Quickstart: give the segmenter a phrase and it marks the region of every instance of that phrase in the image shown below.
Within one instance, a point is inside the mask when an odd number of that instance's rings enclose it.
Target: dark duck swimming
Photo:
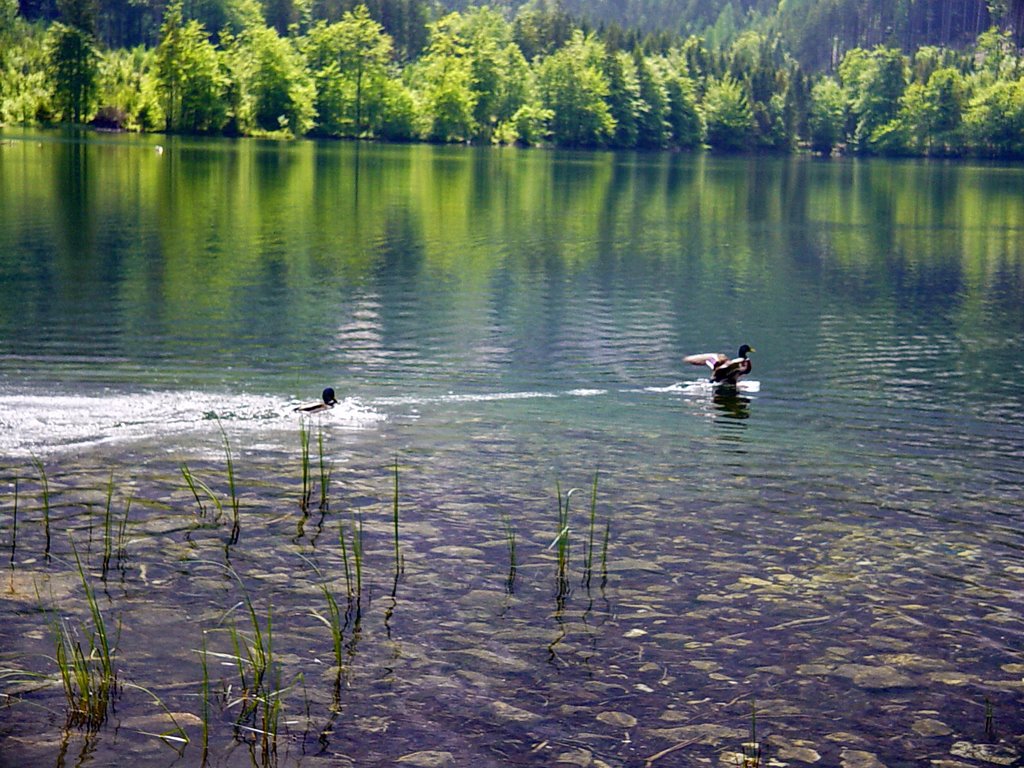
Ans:
[[[321,401],[302,404],[294,408],[294,411],[305,413],[315,413],[331,409],[338,403],[333,388],[328,387],[323,390]]]

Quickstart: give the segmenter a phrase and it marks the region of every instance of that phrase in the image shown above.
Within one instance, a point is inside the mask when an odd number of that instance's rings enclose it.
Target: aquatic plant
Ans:
[[[280,670],[274,659],[272,607],[268,606],[266,623],[262,626],[251,599],[246,595],[243,602],[247,609],[251,630],[249,638],[232,624],[229,631],[240,681],[240,694],[228,703],[228,708],[239,706],[239,713],[235,720],[236,734],[242,732],[251,733],[255,737],[253,743],[258,746],[264,765],[276,754],[283,707],[283,697],[287,690],[281,683]]]
[[[123,562],[126,557],[127,537],[127,528],[133,497],[129,496],[125,504],[124,513],[118,528],[117,537],[117,558],[119,566]]]
[[[111,520],[111,511],[114,486],[113,472],[111,471],[108,482],[105,507],[104,518],[103,552],[102,567],[102,576],[105,580],[108,571],[113,547]]]
[[[758,740],[757,731],[757,722],[756,701],[751,700],[751,709],[750,732],[748,741],[742,745],[742,750],[740,754],[740,764],[741,768],[760,768],[764,764],[765,756],[762,751],[762,747]]]
[[[113,653],[105,621],[73,540],[71,546],[78,572],[84,589],[92,620],[92,631],[88,636],[88,651],[84,650],[77,632],[71,628],[65,620],[58,618],[54,620],[56,651],[55,658],[68,707],[68,721],[70,725],[79,725],[95,731],[105,720],[119,685],[113,663]]]
[[[573,494],[579,492],[579,488],[572,488],[565,495],[563,501],[560,482],[556,481],[556,494],[558,502],[558,532],[548,549],[556,548],[557,564],[557,574],[556,579],[557,595],[560,599],[568,596],[571,592],[569,581],[570,527],[569,519],[570,501]]]
[[[310,460],[309,446],[310,440],[310,433],[307,427],[305,419],[300,419],[300,426],[301,469],[302,487],[302,491],[300,499],[300,508],[305,512],[308,508],[312,492],[311,483]]]
[[[598,473],[595,472],[592,488],[589,521],[589,537],[586,552],[582,585],[589,588],[591,582],[593,562],[597,499]]]
[[[199,652],[202,675],[200,693],[201,711],[202,765],[206,764],[209,753],[209,737],[211,713],[210,704],[210,690],[206,633],[204,629],[201,635],[201,648]]]
[[[329,508],[328,493],[331,472],[330,465],[325,461],[324,442],[324,436],[322,426],[318,429],[318,453],[320,476],[320,503],[319,507],[323,512]]]
[[[509,570],[506,582],[506,592],[510,595],[514,593],[515,584],[517,573],[517,554],[516,550],[517,534],[510,517],[506,512],[502,511],[501,516],[502,524],[509,556]]]
[[[394,465],[393,519],[394,545],[395,575],[396,587],[399,574],[404,572],[404,560],[400,552],[399,533],[399,468],[397,456]]]
[[[607,585],[608,577],[607,558],[611,532],[611,521],[609,517],[606,521],[602,547],[601,566],[601,574],[602,576],[601,585],[602,590]]]
[[[110,567],[111,559],[116,555],[118,562],[123,561],[125,554],[126,531],[128,518],[132,502],[132,496],[127,499],[123,516],[117,528],[116,535],[113,526],[113,515],[112,502],[114,491],[114,484],[113,473],[111,473],[108,483],[104,514],[103,553],[101,573],[101,578],[106,579]]]
[[[181,472],[196,502],[198,512],[197,517],[205,518],[207,511],[198,491],[202,490],[205,495],[214,505],[217,511],[217,521],[220,520],[223,514],[223,506],[221,502],[214,492],[204,483],[193,474],[186,463],[182,463],[181,468]]]
[[[331,711],[336,713],[341,711],[340,699],[341,683],[343,671],[346,665],[346,648],[344,640],[344,632],[349,625],[351,614],[351,603],[349,610],[342,611],[328,584],[324,581],[322,572],[311,560],[300,554],[301,558],[307,562],[321,580],[320,588],[324,596],[327,607],[327,613],[326,617],[315,609],[310,610],[311,615],[326,625],[331,632],[332,648],[337,672],[335,676],[333,696]]]
[[[13,572],[14,568],[17,544],[18,522],[19,492],[19,488],[18,477],[14,478],[14,493],[12,519],[12,537],[11,544],[10,565]]]
[[[339,541],[341,548],[347,595],[350,605],[354,603],[358,610],[362,591],[363,527],[361,516],[354,516],[351,523],[352,527],[351,544],[351,561],[349,554],[349,545],[346,540],[344,520],[339,522]]]
[[[177,752],[179,756],[183,755],[184,748],[190,743],[187,733],[164,702],[155,692],[139,684],[125,682],[122,687],[138,690],[148,695],[152,700],[164,713],[174,726],[160,733],[145,731],[137,731],[141,734],[158,738]]]
[[[235,476],[233,458],[229,440],[222,424],[218,418],[218,424],[222,436],[226,459],[226,463],[230,495],[233,514],[232,533],[229,543],[237,543],[240,528],[239,511],[240,503],[236,488]]]
[[[45,540],[45,545],[44,554],[47,560],[50,560],[51,539],[50,516],[50,496],[48,478],[42,461],[37,457],[33,456],[32,460],[36,468],[40,478],[43,507],[43,516]]]
[[[993,742],[996,740],[996,732],[994,722],[994,708],[990,699],[986,696],[984,700],[985,711],[984,730],[984,734],[986,739]]]

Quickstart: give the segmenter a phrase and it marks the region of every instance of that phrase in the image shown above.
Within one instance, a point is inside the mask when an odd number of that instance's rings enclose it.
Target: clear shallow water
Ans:
[[[957,743],[984,743],[987,698],[1000,747],[1020,746],[1022,693],[1024,405],[1024,210],[1021,169],[959,165],[499,151],[417,147],[201,142],[162,137],[163,154],[138,137],[79,142],[4,132],[0,149],[0,523],[11,554],[2,633],[3,667],[53,675],[53,638],[41,602],[89,625],[67,535],[84,553],[107,615],[122,624],[117,660],[123,680],[156,692],[194,739],[181,758],[150,736],[162,711],[129,686],[97,735],[65,728],[61,690],[5,676],[5,692],[19,696],[0,716],[7,762],[82,764],[85,759],[197,764],[199,641],[224,654],[244,594],[272,618],[288,718],[275,759],[282,764],[387,765],[420,752],[450,753],[454,765],[646,764],[661,765],[728,764],[749,736],[752,703],[767,752],[786,764],[857,765],[867,752],[888,766],[971,759]],[[359,628],[351,626],[340,713],[332,711],[331,645],[315,563],[340,597],[345,593],[337,525],[356,511],[366,524],[366,594]],[[331,468],[330,510],[301,510],[301,451],[294,402],[336,387],[344,404],[310,423]],[[716,397],[682,356],[752,343],[758,392]],[[232,729],[237,670],[217,668],[211,763],[248,765],[251,750]],[[241,510],[239,530],[200,517],[180,471],[183,461],[229,506],[224,434],[231,445]],[[556,487],[586,489],[572,497],[571,594],[558,594],[552,542],[558,531]],[[610,519],[607,581],[581,584],[593,474],[598,471],[597,542]],[[131,499],[126,554],[102,582],[103,510],[111,476],[115,514]],[[396,588],[390,523],[394,460],[400,464],[403,570]],[[52,561],[44,557],[42,487],[33,457],[44,463],[51,492]],[[516,527],[518,569],[510,595],[503,515]]]

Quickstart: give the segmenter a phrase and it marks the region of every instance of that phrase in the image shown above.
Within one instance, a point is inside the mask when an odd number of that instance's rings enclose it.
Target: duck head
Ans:
[[[755,352],[756,350],[747,344],[744,344],[739,347],[738,353],[738,357],[741,358],[746,359],[749,353]]]
[[[331,406],[336,405],[338,402],[335,396],[335,392],[332,387],[328,387],[323,390],[322,397],[324,403]]]

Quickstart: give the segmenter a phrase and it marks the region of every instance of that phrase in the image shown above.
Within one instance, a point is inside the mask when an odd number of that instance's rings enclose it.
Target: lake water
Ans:
[[[1024,168],[965,164],[602,153],[34,134],[0,132],[0,541],[8,561],[0,599],[0,765],[200,765],[205,711],[210,765],[617,766],[821,765],[850,767],[1021,764],[1024,711]],[[74,552],[113,637],[119,687],[102,725],[71,725],[54,655],[60,626],[87,647],[95,629]],[[683,355],[736,348],[753,345],[752,392],[715,393]],[[272,647],[262,705],[244,649],[257,645],[252,615]],[[305,419],[291,409],[331,385],[340,405]],[[338,665],[324,585],[341,607]],[[309,435],[310,477],[304,487],[301,431]],[[398,557],[394,532],[395,465],[398,469]],[[360,553],[361,595],[349,599]],[[351,547],[361,520],[363,550]]]

